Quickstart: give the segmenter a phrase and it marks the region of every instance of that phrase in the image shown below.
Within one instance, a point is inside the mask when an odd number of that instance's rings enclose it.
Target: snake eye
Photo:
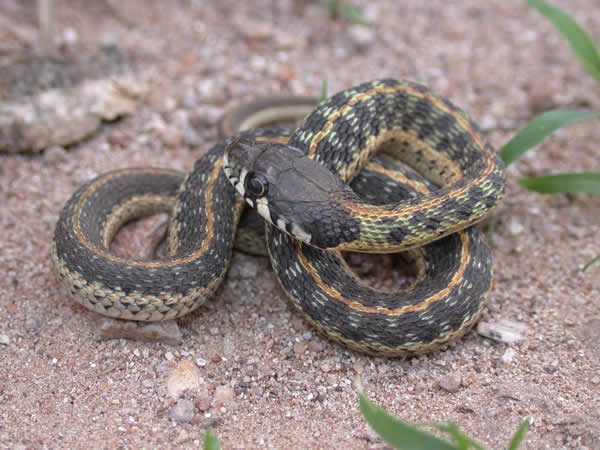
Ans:
[[[252,172],[247,175],[245,183],[245,189],[247,194],[254,198],[258,198],[262,197],[267,194],[268,186],[268,182],[263,175]]]

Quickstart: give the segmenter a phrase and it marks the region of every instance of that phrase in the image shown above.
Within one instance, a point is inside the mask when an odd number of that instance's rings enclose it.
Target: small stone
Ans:
[[[281,50],[286,50],[291,49],[295,47],[302,47],[305,45],[305,41],[303,37],[296,34],[289,33],[282,29],[277,29],[274,37],[276,46]]]
[[[196,365],[199,367],[205,367],[208,363],[205,359],[201,358],[197,358],[195,361]]]
[[[55,145],[48,148],[44,151],[44,157],[45,161],[49,162],[54,164],[64,162],[68,159],[68,154],[66,150],[61,146]]]
[[[166,146],[170,148],[176,148],[181,146],[183,139],[182,135],[177,127],[173,125],[166,124],[159,128],[158,132],[161,139]]]
[[[312,332],[308,331],[307,331],[303,333],[303,337],[305,340],[309,340],[311,339],[313,335],[312,336]]]
[[[96,328],[100,339],[119,339],[123,338],[149,342],[160,342],[169,345],[180,345],[182,338],[182,334],[175,320],[168,320],[156,322],[137,322],[101,317]]]
[[[459,389],[463,380],[459,374],[448,374],[438,379],[438,383],[441,389],[451,393],[456,393]]]
[[[218,386],[215,391],[214,398],[215,402],[222,403],[220,404],[225,404],[233,402],[236,398],[235,392],[231,387],[227,386]]]
[[[24,324],[25,328],[29,330],[37,330],[41,327],[41,323],[40,319],[36,317],[27,318]]]
[[[322,339],[314,339],[316,340],[312,340],[308,343],[308,347],[309,351],[313,354],[316,354],[321,352],[325,349],[326,345],[325,341]]]
[[[378,4],[374,3],[367,3],[362,9],[362,16],[365,21],[370,24],[376,23],[378,21],[380,14],[380,8]]]
[[[557,78],[545,79],[539,79],[538,77],[534,77],[536,81],[531,81],[524,86],[527,93],[529,107],[532,113],[537,114],[552,109],[556,106],[553,96],[555,92],[560,91],[560,83]]]
[[[585,238],[587,232],[585,228],[586,227],[575,226],[577,225],[572,224],[568,224],[567,227],[567,233],[571,238],[576,239],[581,239]]]
[[[154,385],[153,381],[149,379],[146,379],[142,381],[142,385],[147,388],[152,388]]]
[[[194,415],[194,405],[191,400],[182,399],[177,402],[175,406],[171,407],[168,411],[168,417],[172,420],[179,423],[185,423],[189,422],[193,419]]]
[[[507,320],[499,320],[496,322],[479,322],[477,326],[477,333],[483,336],[496,341],[506,343],[512,343],[523,339],[523,334],[527,328],[526,324],[519,322]]]
[[[356,24],[348,27],[348,34],[351,41],[357,49],[365,49],[374,43],[376,35],[373,29],[364,25]]]
[[[506,364],[510,363],[513,361],[514,357],[516,354],[515,350],[511,348],[507,348],[501,358],[502,362]]]
[[[174,356],[172,352],[168,351],[165,354],[165,359],[168,361],[172,361],[174,358]]]
[[[237,251],[233,253],[230,269],[228,273],[228,279],[233,280],[253,279],[257,277],[259,273],[264,267],[261,263],[260,259],[249,255],[246,255]]]
[[[67,27],[63,29],[62,36],[60,36],[60,44],[63,44],[67,46],[71,46],[71,47],[78,43],[79,39],[79,36],[77,32],[74,28],[70,27]]]
[[[300,356],[298,355],[303,355],[307,349],[307,346],[305,342],[299,341],[301,342],[296,342],[293,346],[293,350],[295,354],[295,355]]]
[[[242,35],[248,39],[261,40],[266,40],[272,38],[274,34],[273,26],[266,22],[259,22],[251,20],[244,16],[244,20],[239,20],[235,25],[238,30]]]
[[[519,235],[519,234],[523,233],[524,229],[524,227],[517,219],[513,217],[508,224],[507,229],[509,234],[513,236]]]
[[[203,378],[201,376],[200,371],[191,359],[186,359],[180,361],[175,368],[169,375],[167,382],[167,391],[170,396],[175,399],[179,398],[184,391],[189,390],[199,390],[204,382]]]
[[[210,330],[209,331],[210,335],[215,336],[219,334],[219,330],[218,327],[212,327],[208,329]]]
[[[329,362],[325,361],[323,361],[320,366],[321,371],[326,372],[332,371],[331,370],[331,366]]]
[[[0,337],[0,344],[7,345],[10,343],[10,339],[7,335],[3,334],[1,334]]]
[[[374,431],[371,427],[367,425],[366,430],[364,436],[364,438],[367,442],[372,443],[381,442],[381,438],[378,434],[378,433]]]
[[[204,396],[197,399],[196,398],[195,405],[196,407],[199,411],[204,412],[209,410],[211,405],[211,400],[208,396]]]
[[[490,115],[486,115],[484,116],[483,116],[479,123],[480,127],[483,131],[489,131],[498,128],[498,122],[495,117],[494,117]]]

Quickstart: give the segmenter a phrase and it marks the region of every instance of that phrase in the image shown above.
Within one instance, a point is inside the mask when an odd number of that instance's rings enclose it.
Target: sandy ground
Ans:
[[[320,337],[290,309],[266,260],[237,255],[230,275],[215,298],[179,323],[183,336],[181,346],[123,340],[98,341],[96,315],[71,302],[59,289],[48,254],[57,213],[79,184],[106,170],[135,165],[152,165],[187,170],[216,140],[215,123],[226,107],[261,95],[288,93],[318,95],[324,79],[332,92],[379,77],[409,78],[426,84],[468,110],[498,149],[537,112],[554,107],[600,110],[600,90],[548,23],[522,1],[356,1],[373,27],[367,28],[342,20],[332,21],[325,8],[307,1],[192,1],[166,2],[134,0],[92,2],[58,1],[59,38],[73,51],[90,53],[106,42],[136,54],[144,72],[153,82],[153,92],[131,117],[101,127],[92,137],[67,149],[56,148],[39,154],[0,154],[0,448],[83,447],[197,447],[208,424],[213,427],[224,448],[376,448],[384,446],[360,416],[355,388],[359,382],[371,399],[409,422],[453,421],[490,448],[503,448],[524,416],[534,417],[522,448],[600,448],[600,262],[582,274],[581,267],[600,252],[600,197],[582,194],[546,196],[528,192],[515,181],[520,177],[565,171],[598,170],[599,122],[591,121],[560,131],[509,169],[506,199],[496,213],[495,247],[495,282],[483,320],[515,320],[527,326],[522,340],[510,345],[492,342],[473,332],[450,350],[410,360],[378,359],[349,351]],[[16,29],[0,29],[2,54],[23,48],[35,22],[33,1],[0,0],[0,15]],[[600,10],[594,0],[556,0],[600,40]]]

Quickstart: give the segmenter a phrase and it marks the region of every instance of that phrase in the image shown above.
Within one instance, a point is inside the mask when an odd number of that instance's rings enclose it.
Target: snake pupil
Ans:
[[[267,189],[268,183],[261,174],[251,173],[247,176],[246,185],[246,192],[251,196],[255,198],[259,198],[263,196],[267,193]]]

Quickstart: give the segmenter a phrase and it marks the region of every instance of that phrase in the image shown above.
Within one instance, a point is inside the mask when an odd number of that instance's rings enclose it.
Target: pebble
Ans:
[[[555,102],[552,95],[558,90],[560,90],[560,81],[556,78],[552,79],[545,79],[533,81],[525,85],[525,89],[527,93],[527,98],[530,110],[534,115],[551,109],[555,107]]]
[[[376,35],[373,29],[364,25],[355,24],[348,28],[348,35],[351,41],[355,46],[358,50],[363,50],[370,46],[374,43]]]
[[[459,389],[463,380],[459,374],[452,373],[439,378],[438,383],[441,389],[451,393],[456,393]]]
[[[527,330],[527,325],[521,322],[506,320],[499,320],[495,322],[488,322],[480,321],[477,326],[477,333],[483,336],[496,341],[506,343],[512,343],[523,339],[523,333]]]
[[[179,423],[185,423],[189,422],[193,419],[194,415],[194,405],[192,401],[184,399],[180,399],[173,407],[169,408],[168,413],[168,417],[172,420]]]
[[[374,24],[378,21],[380,14],[380,6],[375,3],[367,3],[362,9],[362,16],[365,21],[370,24]]]
[[[582,239],[586,237],[587,231],[584,227],[577,226],[573,224],[568,224],[567,227],[567,233],[571,238],[576,239]]]
[[[44,160],[50,163],[54,164],[64,162],[68,159],[68,154],[66,150],[61,146],[54,145],[48,148],[44,151]]]
[[[130,339],[151,342],[160,342],[169,345],[175,346],[180,344],[182,339],[182,334],[175,320],[168,320],[157,322],[152,322],[146,323],[142,322],[126,321],[103,317],[98,319],[99,323],[96,328],[98,331],[98,336],[102,339]]]
[[[515,236],[520,234],[524,231],[524,227],[517,219],[513,217],[509,222],[507,228],[508,232],[510,235]]]
[[[513,362],[514,357],[516,354],[515,350],[511,348],[507,348],[501,358],[502,362],[506,364]]]
[[[63,28],[62,34],[59,38],[59,43],[68,46],[72,46],[76,45],[79,41],[79,36],[77,32],[74,28],[70,27]]]
[[[278,29],[275,34],[275,43],[277,47],[281,50],[288,50],[294,48],[302,47],[306,44],[304,36],[298,36],[294,34],[286,32],[285,30]]]
[[[41,323],[40,319],[36,317],[32,317],[25,320],[24,327],[29,330],[37,330],[41,327]]]
[[[199,80],[195,85],[196,92],[197,92],[200,98],[202,103],[219,104],[223,104],[227,99],[224,93],[226,91],[221,84],[211,77]]]
[[[204,367],[207,365],[208,361],[202,358],[197,358],[195,361],[196,365],[199,367]]]
[[[195,404],[196,407],[199,411],[204,412],[209,410],[211,405],[211,400],[208,396],[203,396],[196,399]]]
[[[311,339],[313,335],[312,336],[312,332],[308,331],[307,331],[303,333],[303,337],[305,340],[309,340]]]
[[[246,255],[240,252],[234,252],[232,258],[230,268],[228,274],[228,278],[231,280],[253,279],[257,277],[260,271],[264,268],[260,259],[249,255]]]
[[[0,337],[0,344],[7,345],[10,343],[10,339],[7,335],[3,334],[1,334]]]
[[[214,398],[215,402],[223,404],[231,403],[236,399],[236,395],[234,391],[231,387],[227,386],[218,386],[215,391]]]
[[[303,355],[307,349],[307,344],[301,341],[302,342],[296,342],[293,346],[293,350],[295,354],[295,355],[300,356],[298,355]]]
[[[184,391],[189,390],[199,390],[204,383],[204,379],[201,376],[200,370],[191,359],[186,359],[180,361],[172,372],[169,374],[166,385],[168,394],[175,399],[179,398]]]
[[[486,115],[484,116],[483,116],[479,123],[480,127],[483,131],[489,131],[498,128],[498,122],[495,117],[494,117],[490,115]]]
[[[236,20],[235,25],[237,29],[244,37],[248,39],[261,40],[266,40],[272,38],[274,34],[274,29],[269,23],[250,20],[246,17],[244,17],[243,20]]]
[[[316,340],[311,340],[308,344],[308,348],[310,352],[314,355],[314,354],[322,352],[325,349],[326,345],[325,341],[322,339],[314,339]]]
[[[162,142],[169,148],[175,148],[180,147],[183,141],[183,137],[181,133],[177,127],[173,125],[168,124],[164,124],[164,125],[157,127],[157,131]]]

